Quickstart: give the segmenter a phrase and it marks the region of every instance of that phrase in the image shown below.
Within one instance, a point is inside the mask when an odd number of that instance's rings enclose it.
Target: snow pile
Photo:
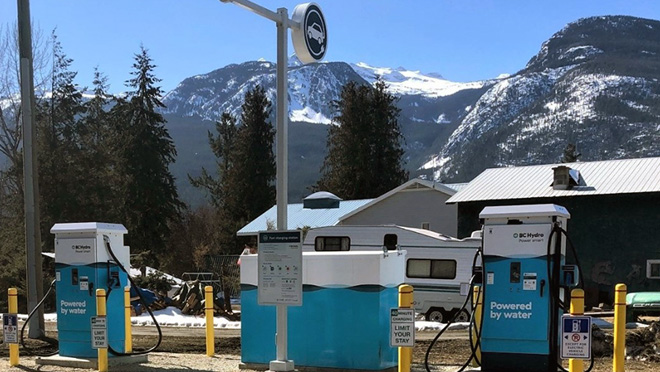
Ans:
[[[429,321],[415,321],[415,327],[416,331],[439,331],[447,327],[446,323],[435,322]],[[469,322],[457,322],[449,324],[448,330],[464,330],[469,328]]]
[[[173,327],[206,327],[206,321],[204,316],[196,316],[182,315],[181,310],[174,307],[169,307],[165,309],[154,311],[155,317],[160,326]],[[230,321],[222,317],[214,317],[214,328],[241,329],[241,323],[238,321]],[[139,316],[131,317],[131,322],[133,325],[144,326],[153,326],[154,324],[150,315],[146,312]]]

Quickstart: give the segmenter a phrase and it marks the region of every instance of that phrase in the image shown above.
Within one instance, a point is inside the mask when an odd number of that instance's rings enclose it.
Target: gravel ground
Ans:
[[[188,372],[203,371],[239,371],[240,357],[240,337],[231,336],[227,337],[216,337],[216,351],[218,355],[212,358],[205,356],[205,344],[204,337],[194,336],[203,331],[195,330],[171,329],[164,338],[159,351],[149,354],[149,363],[140,365],[111,367],[109,371],[184,371]],[[451,335],[452,339],[440,339],[431,352],[429,359],[433,372],[457,371],[459,367],[469,356],[469,350],[468,341],[456,335]],[[31,357],[22,352],[19,367],[9,368],[7,347],[0,344],[0,371],[41,371],[45,372],[58,371],[71,371],[71,368],[51,366],[41,366],[34,364],[35,357]],[[424,372],[424,359],[430,340],[426,339],[422,340],[417,339],[413,354],[413,364],[412,372]],[[626,372],[655,372],[660,371],[660,364],[646,361],[636,361],[628,360],[626,364]],[[147,348],[153,345],[155,337],[151,335],[134,335],[134,347],[139,348]],[[612,370],[612,357],[603,357],[596,360],[593,372],[608,372]],[[39,352],[51,351],[52,347],[44,343],[29,340],[29,346],[36,347]],[[81,372],[89,369],[76,369]],[[242,370],[247,372],[252,370]]]

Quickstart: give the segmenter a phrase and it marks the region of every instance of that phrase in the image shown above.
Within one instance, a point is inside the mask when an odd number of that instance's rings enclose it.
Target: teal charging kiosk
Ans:
[[[106,247],[104,239],[108,239],[119,262],[126,268],[130,268],[129,249],[124,243],[124,235],[128,232],[124,225],[92,222],[86,223],[69,223],[55,224],[50,230],[55,236],[56,307],[60,356],[78,358],[97,358],[97,350],[92,348],[91,331],[91,318],[96,316],[96,289],[105,289],[107,293],[107,335],[109,347],[120,352],[125,352],[124,301],[124,287],[128,285],[127,275],[112,258]]]
[[[483,320],[481,334],[481,361],[482,371],[489,372],[511,371],[544,372],[556,371],[558,358],[558,334],[561,311],[557,303],[564,301],[565,295],[560,281],[561,269],[565,263],[565,241],[560,233],[553,233],[554,228],[559,227],[565,230],[570,214],[565,208],[551,204],[529,205],[486,207],[480,214],[483,224]]]

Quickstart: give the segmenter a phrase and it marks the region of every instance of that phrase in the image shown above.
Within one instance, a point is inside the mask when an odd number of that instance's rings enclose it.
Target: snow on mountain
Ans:
[[[173,90],[167,93],[163,99],[165,106],[163,113],[199,117],[209,120],[216,120],[222,112],[228,112],[236,117],[240,116],[241,105],[246,92],[259,85],[265,88],[267,96],[274,105],[276,100],[276,64],[262,60],[237,64],[233,64],[206,74],[194,76],[183,81]],[[333,114],[332,101],[337,99],[342,87],[350,81],[363,81],[346,63],[320,63],[302,66],[295,56],[289,59],[288,86],[289,114],[291,120],[304,122],[328,124]]]
[[[599,160],[660,155],[660,83],[660,61],[653,56],[660,51],[660,21],[620,16],[584,18],[568,25],[543,44],[538,54],[532,58],[524,69],[490,87],[471,108],[437,154],[428,158],[419,169],[434,170],[434,178],[443,181],[466,181],[477,175],[485,168],[558,162],[567,143],[577,144],[584,160]]]
[[[401,67],[394,69],[386,67],[374,67],[362,62],[355,64],[350,64],[353,69],[364,79],[370,83],[374,83],[377,77],[381,77],[387,84],[390,92],[397,95],[420,95],[433,98],[449,96],[465,89],[479,89],[485,86],[489,82],[485,81],[478,81],[465,83],[457,82],[453,82],[445,79],[440,75],[436,73],[423,74],[418,71],[407,70]]]

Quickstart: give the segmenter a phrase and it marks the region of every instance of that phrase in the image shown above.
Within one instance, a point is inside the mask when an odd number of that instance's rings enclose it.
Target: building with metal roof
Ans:
[[[629,291],[660,290],[660,175],[660,157],[647,158],[499,168],[487,169],[479,175],[464,188],[452,196],[447,202],[458,206],[458,237],[467,237],[473,231],[480,228],[479,213],[487,206],[553,203],[564,207],[572,214],[568,224],[568,232],[575,247],[583,269],[587,304],[592,305],[602,302],[611,302],[615,283],[627,283]]]
[[[392,224],[429,229],[446,235],[455,236],[457,231],[457,206],[444,203],[457,192],[452,188],[442,184],[419,179],[413,179],[374,199],[352,200],[342,200],[334,195],[324,191],[315,193],[305,198],[302,203],[289,204],[287,211],[288,229],[292,230],[307,227],[312,228],[339,225],[375,225]],[[255,236],[261,231],[275,228],[277,220],[276,206],[274,206],[236,232],[240,236]]]
[[[335,196],[327,199],[319,198],[314,194],[306,198],[307,202],[299,203],[289,204],[287,208],[287,222],[289,230],[301,229],[305,227],[313,228],[327,226],[333,226],[339,223],[340,218],[346,214],[372,201],[374,199],[350,200],[340,200]],[[237,236],[256,236],[259,231],[263,231],[271,229],[275,229],[277,221],[277,207],[273,206],[261,215],[247,224],[237,232]],[[329,199],[333,199],[338,202],[336,207],[327,207],[323,206],[319,207],[309,206],[310,203],[328,202]]]
[[[527,198],[549,198],[596,195],[660,192],[660,157],[649,158],[557,164],[553,164],[487,169],[449,199],[447,203],[457,203],[469,201],[490,200],[503,200]],[[570,167],[577,178],[576,186],[563,190],[553,188],[553,169],[563,165]]]

